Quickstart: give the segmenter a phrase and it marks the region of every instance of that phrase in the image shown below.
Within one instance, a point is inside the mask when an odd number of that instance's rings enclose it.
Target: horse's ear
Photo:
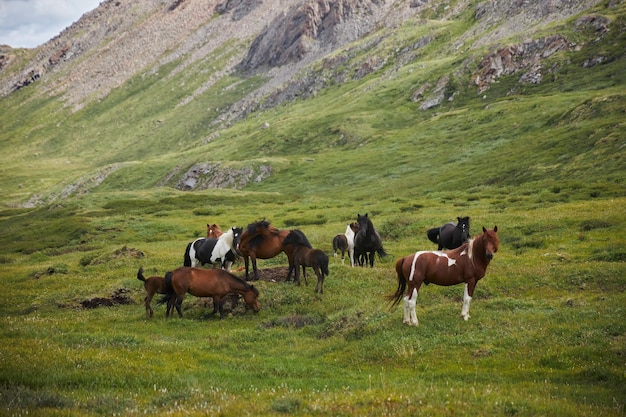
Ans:
[[[493,232],[497,232],[498,228],[497,225],[495,225],[493,230],[495,231]]]
[[[483,232],[486,232],[488,230],[483,226],[482,228]]]

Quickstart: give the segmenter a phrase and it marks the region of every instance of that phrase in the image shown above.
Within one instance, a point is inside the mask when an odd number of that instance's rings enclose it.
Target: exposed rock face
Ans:
[[[197,189],[218,188],[241,188],[250,182],[259,182],[271,174],[271,166],[267,165],[262,165],[257,167],[249,166],[237,169],[231,168],[225,168],[215,163],[203,163],[194,165],[185,172],[176,186],[179,190],[188,191]]]
[[[558,35],[548,37],[530,41],[500,49],[492,53],[488,56],[480,63],[478,71],[474,78],[474,82],[479,88],[479,92],[486,90],[490,84],[502,76],[516,73],[520,71],[525,71],[519,80],[522,82],[527,82],[536,84],[542,81],[541,69],[542,65],[542,60],[559,51],[572,49],[573,47],[564,36]]]
[[[339,26],[359,15],[361,20],[374,15],[378,1],[338,0],[333,1],[325,0],[307,0],[302,4],[277,17],[253,42],[242,64],[243,69],[248,70],[266,66],[282,66],[302,59],[313,47],[313,41],[317,40],[322,48],[333,44],[339,31]],[[364,25],[363,29],[366,31],[370,29],[369,25]],[[356,39],[360,34],[355,34],[352,40]]]
[[[380,28],[398,26],[413,18],[417,25],[420,14],[425,11],[444,10],[441,18],[454,17],[470,6],[466,1],[442,9],[442,2],[434,0],[139,0],[131,1],[105,0],[94,10],[88,13],[57,36],[35,50],[27,60],[11,59],[11,54],[0,55],[0,97],[34,82],[42,84],[44,94],[60,95],[65,104],[77,111],[90,101],[102,99],[112,90],[142,72],[157,71],[163,65],[176,61],[178,66],[172,74],[213,54],[227,43],[237,44],[220,74],[226,74],[239,68],[249,71],[263,71],[268,80],[248,97],[223,113],[217,120],[240,117],[262,100],[266,103],[276,103],[304,94],[313,94],[327,82],[312,72],[309,79],[295,79],[297,75],[309,64]],[[474,13],[478,24],[459,39],[459,49],[470,39],[474,46],[484,45],[526,30],[530,27],[579,13],[603,0],[488,0],[476,5]],[[389,56],[370,56],[351,74],[335,74],[333,82],[362,77],[386,65]],[[599,31],[609,25],[601,15],[589,20],[581,21],[581,25],[597,26]],[[409,51],[394,57],[394,62],[410,60],[414,55]],[[325,60],[325,65],[342,65],[337,56]],[[209,87],[204,86],[187,99],[192,100]]]

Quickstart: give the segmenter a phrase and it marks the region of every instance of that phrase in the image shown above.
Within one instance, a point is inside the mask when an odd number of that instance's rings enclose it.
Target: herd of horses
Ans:
[[[323,294],[325,278],[329,275],[329,257],[323,250],[314,248],[301,230],[282,230],[273,226],[266,220],[251,223],[245,228],[232,227],[224,233],[217,224],[207,224],[207,237],[196,239],[187,245],[182,266],[161,276],[144,277],[142,267],[137,273],[137,278],[143,282],[147,294],[145,298],[146,318],[152,317],[153,313],[150,303],[155,294],[164,294],[159,303],[167,303],[166,318],[175,310],[182,317],[181,305],[186,293],[199,297],[211,297],[213,301],[213,314],[219,312],[221,319],[224,315],[223,305],[227,294],[239,294],[253,311],[259,312],[258,289],[248,282],[259,280],[257,259],[271,259],[282,252],[287,255],[289,266],[286,281],[292,280],[300,286],[300,270],[307,286],[306,268],[312,268],[317,278],[316,293]],[[398,259],[395,264],[398,281],[397,291],[388,298],[393,306],[404,300],[404,324],[418,325],[415,308],[417,295],[421,285],[430,283],[447,286],[465,283],[461,315],[465,321],[469,319],[469,307],[476,284],[485,275],[487,267],[499,245],[496,225],[491,231],[484,228],[479,236],[470,237],[470,217],[457,217],[457,223],[447,223],[440,227],[427,230],[427,238],[438,245],[438,250],[420,251]],[[345,233],[336,235],[332,241],[335,260],[340,252],[342,265],[347,252],[352,266],[373,266],[376,255],[382,258],[388,255],[383,247],[381,237],[367,214],[357,214],[356,221],[348,224]],[[233,263],[238,258],[243,258],[245,267],[245,279],[239,278],[230,272]],[[211,269],[197,268],[209,264]]]

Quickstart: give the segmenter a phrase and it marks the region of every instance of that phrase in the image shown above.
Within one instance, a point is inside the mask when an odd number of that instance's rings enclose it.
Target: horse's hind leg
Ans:
[[[404,297],[404,316],[403,323],[416,326],[418,325],[418,320],[416,314],[416,304],[418,293],[417,288],[413,288],[410,299],[408,295]]]
[[[184,317],[183,316],[181,307],[183,299],[184,299],[184,295],[176,297],[174,305],[178,313],[179,317],[180,318]]]
[[[466,321],[470,318],[469,312],[471,300],[472,300],[472,296],[475,285],[475,284],[470,287],[470,283],[466,283],[465,286],[464,291],[463,304],[461,314],[462,318]]]
[[[146,317],[147,319],[151,318],[153,315],[153,311],[150,304],[151,303],[152,295],[153,294],[149,294],[145,297],[145,301]]]

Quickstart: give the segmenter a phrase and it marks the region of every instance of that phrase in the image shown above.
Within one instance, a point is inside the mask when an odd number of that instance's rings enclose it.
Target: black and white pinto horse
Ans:
[[[233,227],[218,238],[199,238],[188,244],[184,255],[184,266],[195,267],[198,265],[213,264],[219,263],[222,268],[230,271],[232,264],[236,260],[237,248],[242,231],[242,228]]]
[[[469,229],[470,231],[470,218],[466,216],[467,217],[457,217],[458,223],[455,225],[452,221],[438,228],[433,228],[428,230],[427,233],[428,238],[434,243],[438,244],[438,250],[446,249],[451,250],[459,247],[470,238]]]
[[[354,257],[359,266],[367,266],[368,262],[370,267],[374,267],[374,260],[376,252],[381,257],[387,256],[387,254],[382,245],[382,240],[367,213],[364,215],[357,214],[357,222],[359,226],[359,231],[355,234],[354,243]]]

